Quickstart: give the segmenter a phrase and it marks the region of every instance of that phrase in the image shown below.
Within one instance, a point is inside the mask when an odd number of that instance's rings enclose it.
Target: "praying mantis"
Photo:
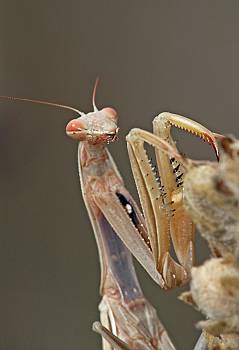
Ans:
[[[184,283],[188,280],[193,260],[193,244],[194,226],[183,206],[182,174],[179,170],[179,164],[173,158],[168,156],[168,150],[173,155],[175,151],[170,135],[171,124],[198,134],[212,144],[218,157],[218,151],[215,137],[210,131],[199,124],[181,116],[165,113],[154,119],[154,135],[138,129],[132,130],[127,138],[129,154],[133,172],[144,214],[144,218],[136,204],[126,189],[112,158],[106,148],[107,143],[116,141],[118,131],[116,110],[109,108],[104,108],[99,111],[95,104],[95,86],[93,97],[93,105],[94,111],[69,122],[66,128],[67,134],[80,142],[78,157],[79,173],[83,197],[95,232],[101,263],[101,293],[103,297],[100,307],[102,325],[96,322],[93,328],[102,335],[107,342],[103,341],[103,348],[108,350],[114,348],[118,350],[131,349],[170,349],[174,348],[167,335],[150,306],[143,297],[140,290],[129,253],[124,244],[145,268],[154,280],[163,288],[170,288]],[[143,146],[144,141],[156,147],[156,158],[159,165],[161,177],[160,186],[156,181]],[[169,231],[171,236],[178,259],[181,265],[172,259],[169,253],[170,240]]]
[[[132,261],[132,253],[157,284],[164,289],[168,289],[185,284],[189,279],[194,257],[194,225],[190,216],[184,208],[183,177],[182,167],[174,156],[176,149],[170,134],[171,126],[182,128],[201,137],[213,146],[218,157],[218,151],[215,135],[203,126],[189,119],[175,114],[163,113],[154,119],[154,134],[138,129],[132,129],[127,138],[129,157],[143,212],[143,214],[125,187],[118,170],[107,148],[107,144],[116,141],[119,129],[117,123],[117,112],[109,107],[98,110],[95,103],[96,83],[93,94],[93,112],[86,114],[72,107],[49,102],[18,98],[0,97],[15,100],[46,104],[71,110],[78,114],[79,118],[71,120],[66,127],[67,135],[79,142],[78,159],[79,173],[82,193],[94,231],[98,247],[101,269],[101,281],[100,292],[102,296],[100,307],[101,323],[95,323],[93,329],[103,336],[103,350],[130,350],[134,349],[147,350],[171,350],[175,349],[165,329],[159,320],[153,307],[144,297],[137,279]],[[157,164],[160,171],[160,179],[156,179],[144,147],[145,142],[153,146],[155,150]],[[170,256],[172,244],[176,255],[175,259]]]

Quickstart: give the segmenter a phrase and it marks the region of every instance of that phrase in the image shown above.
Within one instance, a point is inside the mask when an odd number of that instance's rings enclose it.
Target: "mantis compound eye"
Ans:
[[[80,140],[83,141],[86,137],[86,131],[82,122],[82,121],[79,120],[79,117],[78,119],[74,119],[69,122],[66,127],[66,134],[74,139]]]
[[[116,110],[110,107],[105,107],[107,108],[103,108],[101,111],[105,113],[107,117],[113,120],[113,121],[117,121],[118,117]]]

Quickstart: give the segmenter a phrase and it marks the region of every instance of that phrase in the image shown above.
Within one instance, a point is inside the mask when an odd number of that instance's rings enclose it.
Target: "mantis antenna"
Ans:
[[[46,105],[56,107],[63,109],[71,110],[71,111],[75,112],[79,115],[81,116],[85,114],[84,113],[75,108],[66,105],[55,103],[49,102],[47,101],[39,100],[24,98],[8,96],[0,96],[0,99],[3,99],[13,101],[20,101],[33,103],[38,104]]]
[[[98,108],[96,107],[95,100],[96,92],[98,85],[99,81],[99,77],[97,77],[95,83],[92,96],[92,103],[94,111],[94,112],[98,111]]]

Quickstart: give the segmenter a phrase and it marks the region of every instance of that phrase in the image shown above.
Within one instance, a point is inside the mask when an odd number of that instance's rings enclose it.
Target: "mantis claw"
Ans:
[[[172,258],[168,252],[167,252],[163,260],[163,267],[162,274],[167,286],[169,286],[172,288],[182,284],[188,280],[188,275],[187,271]]]
[[[155,133],[158,134],[157,131],[159,131],[159,134],[168,133],[169,136],[171,126],[184,130],[201,138],[209,143],[213,148],[215,152],[218,160],[219,156],[219,153],[217,144],[216,137],[223,137],[219,134],[213,133],[205,127],[199,123],[189,118],[184,117],[179,115],[167,112],[163,112],[155,118],[153,122],[154,126]],[[166,128],[169,132],[164,133]],[[163,124],[163,129],[162,127]]]
[[[171,137],[170,131],[172,126],[183,129],[207,141],[213,148],[218,159],[219,155],[216,139],[214,134],[203,126],[192,120],[178,115],[165,112],[156,117],[153,122],[154,134],[140,129],[132,129],[126,138],[128,146],[128,151],[132,170],[146,222],[146,226],[155,263],[158,271],[162,276],[165,283],[164,288],[170,288],[186,283],[190,277],[190,272],[194,259],[194,249],[193,245],[195,228],[191,218],[185,208],[184,203],[183,183],[184,173],[190,165],[190,161],[182,157],[177,150],[174,142]],[[157,165],[160,176],[159,181],[156,181],[154,172],[150,164],[146,151],[143,143],[147,143],[155,148],[155,153]],[[171,242],[178,262],[170,256]]]

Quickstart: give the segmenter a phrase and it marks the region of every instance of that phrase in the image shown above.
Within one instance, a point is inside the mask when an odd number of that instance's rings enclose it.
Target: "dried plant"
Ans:
[[[239,187],[239,141],[232,137],[224,137],[219,141],[220,149],[220,160],[218,164],[210,163],[203,165],[194,165],[188,172],[184,183],[187,208],[202,235],[208,242],[214,256],[201,266],[192,268],[191,291],[184,293],[180,298],[198,308],[202,313],[206,315],[207,319],[198,323],[198,327],[212,336],[210,337],[211,349],[223,349],[234,350],[239,349],[239,267],[238,263],[239,233],[238,227],[239,221],[238,191]]]

